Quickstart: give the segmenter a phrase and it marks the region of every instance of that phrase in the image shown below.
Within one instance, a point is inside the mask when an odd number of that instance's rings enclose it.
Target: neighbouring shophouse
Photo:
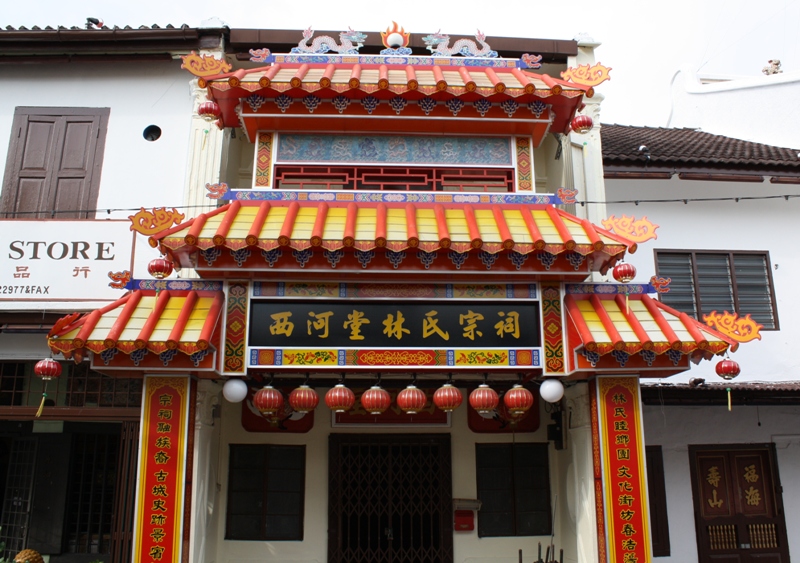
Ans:
[[[148,243],[152,250],[115,300],[50,320],[41,335],[66,372],[52,385],[70,385],[79,367],[103,383],[138,385],[142,407],[126,420],[139,427],[138,448],[128,448],[128,484],[136,483],[134,505],[114,512],[133,521],[133,562],[355,561],[487,562],[578,561],[646,562],[663,534],[646,482],[658,482],[659,459],[646,460],[639,381],[665,378],[689,370],[693,363],[714,365],[740,342],[661,302],[659,281],[631,284],[639,242],[602,225],[607,216],[598,112],[608,68],[595,61],[593,40],[545,40],[408,32],[394,22],[382,32],[224,30],[224,50],[201,46],[171,63],[167,88],[114,66],[138,104],[129,138],[139,152],[161,143],[160,169],[151,168],[148,154],[125,159],[125,184],[91,206],[98,221],[110,204],[135,232],[136,250]],[[186,96],[168,117],[183,122],[173,140],[151,112],[173,88]],[[32,372],[34,356],[21,375],[29,424],[43,389]],[[41,420],[54,422],[85,410],[45,403]],[[161,140],[142,144],[143,129],[160,126]],[[83,252],[69,246],[39,246],[55,255]],[[65,541],[41,549],[54,555]]]
[[[735,356],[742,373],[735,381],[722,381],[710,362],[669,379],[651,379],[642,385],[647,455],[663,460],[661,522],[666,542],[653,552],[668,561],[757,560],[769,553],[769,560],[786,561],[800,550],[797,534],[790,533],[800,526],[800,489],[795,476],[800,458],[800,392],[791,342],[798,329],[791,320],[797,304],[793,297],[793,280],[799,266],[783,242],[794,240],[800,192],[800,160],[797,149],[781,148],[695,130],[605,125],[601,128],[608,216],[603,225],[641,241],[648,239],[648,251],[641,250],[629,259],[640,272],[653,272],[670,289],[659,297],[665,305],[704,321],[742,344]],[[751,136],[752,128],[742,127],[742,137]],[[770,126],[780,131],[783,125],[775,120]]]
[[[92,369],[88,362],[63,362],[62,378],[48,383],[45,407],[41,417],[34,416],[42,400],[43,382],[33,375],[36,361],[52,356],[45,340],[55,321],[69,313],[85,313],[118,300],[130,275],[147,276],[147,262],[159,255],[130,227],[133,214],[145,228],[149,226],[139,209],[166,205],[187,213],[184,192],[202,170],[202,155],[190,151],[190,137],[203,135],[208,126],[200,119],[192,121],[193,95],[178,57],[205,49],[221,52],[225,30],[218,25],[205,29],[183,27],[99,28],[89,23],[89,28],[1,29],[0,35],[0,154],[6,156],[0,204],[0,530],[0,538],[11,558],[25,546],[37,550],[54,562],[125,561],[130,559],[133,509],[142,384],[141,375],[106,376]]]

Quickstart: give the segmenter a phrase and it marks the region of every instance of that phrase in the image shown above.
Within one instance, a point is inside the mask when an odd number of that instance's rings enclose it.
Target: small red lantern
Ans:
[[[313,411],[319,405],[319,398],[316,392],[307,385],[304,384],[291,391],[289,395],[289,404],[297,412],[305,413]]]
[[[470,393],[469,398],[469,404],[480,414],[488,414],[495,410],[499,402],[498,394],[486,384],[482,384]]]
[[[732,360],[726,358],[716,364],[716,371],[717,375],[726,380],[732,380],[740,374],[740,367],[738,363]]]
[[[576,115],[571,122],[571,127],[573,131],[580,134],[584,134],[590,131],[593,127],[593,121],[591,117],[587,115]]]
[[[281,392],[269,385],[267,385],[256,392],[253,400],[253,404],[264,417],[274,415],[283,409],[284,405],[284,399]]]
[[[47,382],[53,379],[56,379],[61,376],[62,370],[60,363],[51,358],[47,358],[35,363],[34,370],[35,375],[44,381],[44,386],[40,405],[35,415],[37,418],[41,416],[47,397],[46,388],[47,390]]]
[[[174,268],[172,262],[163,257],[152,259],[148,264],[148,271],[150,275],[159,280],[161,280],[172,274]]]
[[[452,412],[461,405],[463,398],[460,391],[450,383],[446,383],[435,392],[433,397],[433,401],[437,408],[445,412]]]
[[[399,408],[408,414],[416,414],[426,406],[427,398],[424,392],[413,385],[410,385],[398,393],[396,402]]]
[[[634,279],[636,275],[636,269],[633,265],[628,263],[620,262],[614,266],[612,273],[615,280],[621,283],[628,283]]]
[[[512,417],[518,417],[523,415],[533,406],[534,400],[533,394],[527,389],[516,383],[509,391],[504,394],[503,401],[505,406]]]
[[[203,118],[207,121],[211,122],[217,119],[221,116],[221,108],[216,102],[212,101],[207,101],[202,103],[198,107],[198,115]]]
[[[333,411],[337,413],[340,413],[348,411],[352,408],[355,402],[355,396],[353,392],[343,384],[341,383],[328,390],[325,396],[326,405]]]
[[[62,373],[62,368],[60,363],[53,359],[47,358],[35,363],[34,370],[35,375],[44,381],[48,381],[60,377]]]
[[[391,403],[391,397],[387,391],[376,385],[364,392],[361,397],[361,403],[365,410],[374,415],[379,415],[388,409]]]

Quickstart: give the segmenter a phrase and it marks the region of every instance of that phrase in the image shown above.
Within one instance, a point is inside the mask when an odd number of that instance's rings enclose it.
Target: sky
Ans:
[[[127,2],[104,0],[31,0],[23,1],[1,0],[0,27],[83,26],[87,16],[100,18],[109,26],[167,24],[196,26],[215,16],[233,28],[344,30],[349,27],[364,32],[383,30],[394,21],[412,33],[430,33],[439,30],[453,37],[472,36],[478,28],[485,34],[490,45],[493,36],[571,39],[583,32],[602,44],[596,51],[596,60],[612,68],[610,81],[596,88],[604,97],[600,122],[662,127],[667,124],[671,106],[671,84],[678,70],[715,75],[759,76],[769,59],[780,59],[785,72],[800,70],[800,0],[675,0],[671,2],[647,0],[571,0],[556,2],[508,0],[504,2],[430,2],[382,3],[361,1],[302,0],[246,2],[198,0],[136,0]]]

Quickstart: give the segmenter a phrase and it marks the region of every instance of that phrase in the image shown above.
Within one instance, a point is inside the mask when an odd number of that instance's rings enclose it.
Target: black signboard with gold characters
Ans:
[[[344,302],[320,301],[251,301],[249,345],[253,347],[307,347],[410,348],[420,347],[497,348],[540,347],[539,307],[537,302],[510,301],[493,303],[453,302],[348,301]]]

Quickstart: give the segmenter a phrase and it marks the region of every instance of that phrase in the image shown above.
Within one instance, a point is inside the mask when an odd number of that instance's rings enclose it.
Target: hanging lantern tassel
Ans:
[[[45,402],[47,397],[46,388],[47,383],[45,381],[44,391],[43,389],[42,398],[39,407],[35,415],[36,418],[38,418],[42,415],[44,406],[45,406]]]
[[[732,404],[731,393],[731,389],[729,386],[726,390],[727,392],[728,406],[728,410],[729,412],[732,411]]]

